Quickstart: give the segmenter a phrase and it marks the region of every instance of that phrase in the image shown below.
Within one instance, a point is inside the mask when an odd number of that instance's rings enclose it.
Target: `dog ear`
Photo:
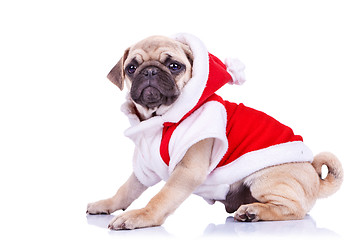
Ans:
[[[122,90],[123,90],[124,86],[124,79],[125,75],[123,67],[124,67],[124,63],[126,59],[128,56],[130,48],[126,49],[123,56],[118,62],[111,70],[107,76],[108,79]]]

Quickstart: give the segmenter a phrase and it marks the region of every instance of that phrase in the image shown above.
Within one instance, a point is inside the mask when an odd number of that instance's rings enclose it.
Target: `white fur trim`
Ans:
[[[140,137],[135,135],[139,134],[137,135],[151,135],[158,132],[161,132],[163,127],[163,123],[164,123],[160,115],[149,119],[145,121],[140,121],[135,125],[125,130],[124,135],[134,140],[134,138],[138,139]],[[133,116],[131,115],[129,116],[130,122],[136,123],[138,118],[137,119]]]
[[[213,138],[215,139],[208,173],[212,172],[221,160],[227,151],[228,145],[226,134],[227,115],[224,106],[220,103],[216,101],[210,101],[201,106],[201,107],[183,121],[175,130],[169,142],[169,153],[170,157],[169,170],[170,175],[176,166],[182,159],[190,147],[200,141],[209,138]],[[211,127],[209,127],[209,119],[211,119]]]
[[[145,186],[150,187],[156,184],[162,180],[159,176],[160,169],[156,172],[153,171],[149,166],[146,161],[141,154],[138,149],[135,149],[133,157],[133,171],[138,180]]]
[[[219,184],[230,184],[240,180],[257,171],[266,167],[292,162],[312,162],[313,158],[312,151],[301,141],[295,141],[293,142],[289,142],[272,146],[245,154],[236,160],[231,163],[219,168],[215,169],[208,177],[204,184],[208,185]]]
[[[224,184],[210,185],[206,185],[202,184],[204,185],[199,186],[193,193],[200,196],[204,198],[204,200],[208,202],[209,204],[213,204],[216,202],[213,200],[225,200],[228,193],[230,189],[230,184]]]
[[[231,75],[232,79],[233,80],[228,83],[232,84],[241,85],[246,81],[244,72],[245,66],[239,59],[233,58],[226,58],[224,64],[226,65],[228,73]]]
[[[122,104],[121,109],[121,110],[128,118],[131,126],[135,126],[139,124],[140,122],[140,120],[136,113],[135,106],[133,102],[132,102],[130,98],[130,94],[127,94],[125,97],[126,101]]]

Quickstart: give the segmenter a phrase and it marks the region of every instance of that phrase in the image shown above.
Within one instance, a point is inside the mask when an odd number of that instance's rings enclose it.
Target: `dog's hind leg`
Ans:
[[[263,220],[268,221],[275,220],[289,220],[302,219],[314,204],[317,198],[319,186],[319,179],[316,173],[310,163],[292,163],[288,164],[280,165],[261,170],[253,174],[246,178],[244,183],[250,187],[251,194],[258,202],[242,205],[238,209],[235,214],[234,218],[239,221],[256,221]]]

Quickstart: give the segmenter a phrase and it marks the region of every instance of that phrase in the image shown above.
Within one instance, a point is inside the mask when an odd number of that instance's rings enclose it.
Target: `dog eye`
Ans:
[[[181,65],[176,63],[171,63],[168,68],[173,71],[179,71],[181,69]]]
[[[136,69],[136,66],[135,65],[131,65],[127,67],[127,71],[130,75],[131,74],[135,73]]]

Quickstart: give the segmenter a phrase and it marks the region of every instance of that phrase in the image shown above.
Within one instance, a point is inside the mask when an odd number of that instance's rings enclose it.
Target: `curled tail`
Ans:
[[[336,192],[340,187],[343,181],[343,179],[344,175],[342,166],[340,162],[337,158],[336,156],[331,153],[327,152],[323,152],[315,156],[313,161],[312,164],[318,174],[320,178],[320,181],[319,198],[323,198],[328,196]],[[322,173],[321,169],[323,165],[327,166],[328,170],[328,174],[323,180],[321,177],[321,173]]]

